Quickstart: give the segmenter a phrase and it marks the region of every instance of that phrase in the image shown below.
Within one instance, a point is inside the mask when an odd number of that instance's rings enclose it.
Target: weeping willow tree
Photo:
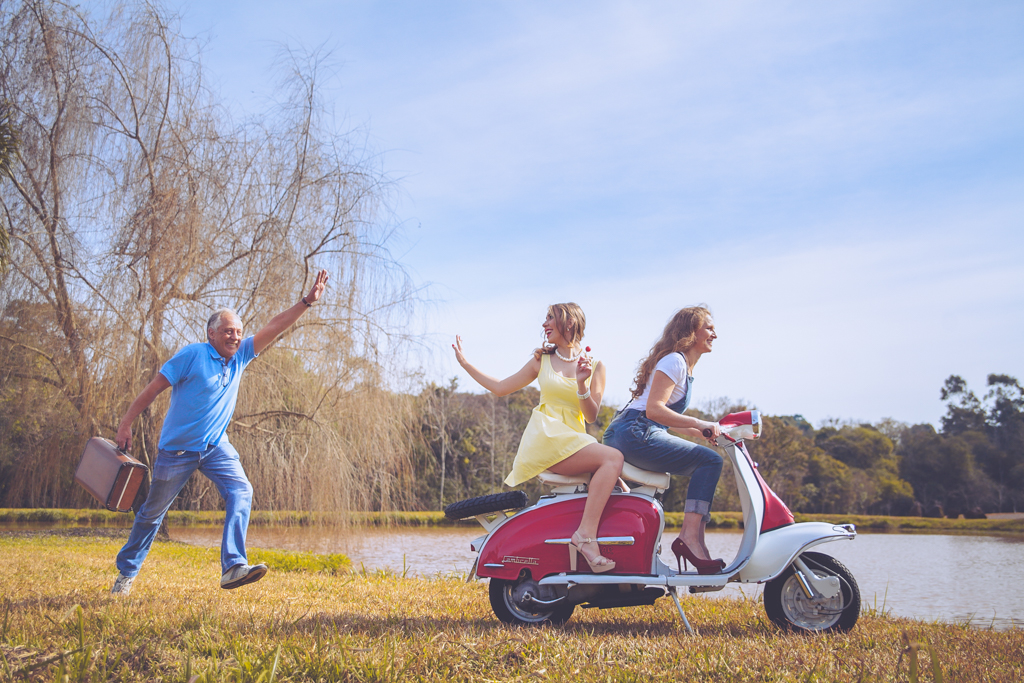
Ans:
[[[197,47],[181,36],[174,18],[154,3],[107,4],[90,16],[74,5],[54,0],[0,2],[0,96],[19,141],[0,192],[0,206],[10,239],[10,260],[0,295],[0,506],[70,506],[89,502],[71,481],[83,442],[93,435],[111,436],[129,402],[179,347],[205,339],[205,319],[219,306],[236,308],[250,334],[301,296],[317,269],[326,268],[333,278],[322,303],[249,367],[229,432],[256,489],[256,505],[264,508],[329,510],[391,508],[403,504],[401,479],[408,473],[409,406],[386,389],[391,368],[385,363],[407,342],[402,326],[415,302],[416,290],[388,249],[395,237],[385,211],[390,186],[385,175],[353,137],[339,132],[320,94],[321,56],[285,52],[279,66],[278,104],[243,122],[234,121],[205,84]],[[134,455],[151,465],[167,400],[166,394],[135,422]],[[194,508],[215,508],[220,498],[197,477],[180,502]]]
[[[15,153],[15,140],[14,133],[10,125],[9,113],[5,104],[0,101],[0,182],[7,179],[10,173],[10,161]],[[0,274],[6,271],[9,258],[9,238],[6,222],[0,219]]]

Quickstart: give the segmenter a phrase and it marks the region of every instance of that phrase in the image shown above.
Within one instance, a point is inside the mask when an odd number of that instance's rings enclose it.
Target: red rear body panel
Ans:
[[[569,539],[579,525],[586,499],[581,497],[527,509],[518,514],[494,532],[481,550],[477,566],[477,576],[512,580],[517,578],[523,569],[527,569],[534,579],[570,571],[568,544],[544,543],[549,539]],[[602,545],[602,554],[617,563],[613,574],[649,574],[661,529],[661,517],[658,503],[639,496],[613,495],[606,506],[599,527],[599,537],[633,537],[633,545]],[[578,556],[577,572],[589,574],[590,570],[583,557]]]

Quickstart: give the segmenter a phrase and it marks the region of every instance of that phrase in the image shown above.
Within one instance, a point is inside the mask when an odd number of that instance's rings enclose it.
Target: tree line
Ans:
[[[1024,424],[1024,390],[1016,379],[1005,375],[989,375],[987,393],[980,400],[959,376],[951,376],[940,390],[948,408],[939,431],[929,424],[908,424],[889,419],[872,424],[833,422],[816,429],[801,416],[764,416],[762,437],[747,444],[765,479],[794,511],[810,513],[952,516],[1024,510],[1024,453],[1021,448]],[[417,505],[422,509],[436,509],[456,500],[500,491],[532,409],[540,395],[531,386],[507,397],[458,392],[454,380],[447,385],[430,384],[416,397],[419,425],[416,443]],[[741,509],[732,471],[727,463],[716,493],[714,510]],[[701,419],[716,420],[729,413],[756,408],[720,398],[687,413]],[[664,497],[667,510],[683,510],[687,481],[678,477]],[[599,439],[615,410],[605,405],[596,424],[587,427]],[[542,489],[534,480],[524,487],[535,498]]]
[[[11,0],[0,8],[0,507],[78,507],[93,503],[72,480],[78,457],[89,436],[112,436],[126,406],[172,354],[187,343],[205,340],[205,320],[216,307],[233,306],[250,331],[299,299],[315,269],[326,268],[333,279],[322,304],[260,357],[247,373],[230,431],[263,509],[327,510],[438,509],[455,500],[500,491],[538,394],[532,387],[503,398],[460,391],[454,380],[413,391],[394,391],[410,339],[406,324],[419,292],[390,252],[396,233],[387,210],[392,184],[356,136],[339,128],[321,94],[327,56],[281,51],[276,103],[242,121],[234,119],[206,83],[199,47],[181,34],[174,16],[152,2],[105,3],[92,13],[62,0]],[[993,374],[981,399],[956,375],[940,389],[948,408],[940,429],[888,420],[872,425],[834,423],[815,429],[799,416],[767,417],[763,438],[750,446],[768,482],[798,511],[896,514],[1018,510],[1024,505],[1024,466],[1020,450],[1022,393],[1016,378]],[[152,466],[167,394],[136,420],[134,456]],[[187,509],[216,509],[220,498],[205,479],[196,477],[176,504]],[[720,482],[715,509],[739,509],[729,471]],[[695,413],[711,420],[740,407],[720,399]],[[665,497],[668,509],[680,509],[686,485],[678,481]],[[605,406],[591,432],[599,438],[615,410]]]

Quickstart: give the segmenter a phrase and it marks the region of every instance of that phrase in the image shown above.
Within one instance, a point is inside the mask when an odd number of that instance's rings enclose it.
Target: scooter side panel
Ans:
[[[513,580],[526,568],[535,580],[551,574],[570,571],[568,540],[578,527],[586,501],[585,494],[523,510],[492,533],[481,549],[477,567],[477,576]],[[616,562],[615,574],[649,574],[656,545],[660,537],[661,519],[657,505],[654,501],[637,496],[613,494],[605,508],[599,526],[599,538],[633,538],[632,545],[602,545],[602,554]],[[590,573],[590,569],[583,557],[578,556],[577,572]]]
[[[808,548],[821,543],[838,540],[853,540],[857,534],[840,526],[818,522],[805,522],[791,525],[760,534],[750,560],[737,575],[741,582],[762,582],[770,580],[781,574],[797,555]]]

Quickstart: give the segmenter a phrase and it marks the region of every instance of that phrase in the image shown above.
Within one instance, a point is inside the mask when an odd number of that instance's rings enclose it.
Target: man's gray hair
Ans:
[[[208,335],[212,332],[219,329],[225,316],[230,315],[240,319],[237,312],[230,308],[225,307],[215,310],[208,320],[207,327],[207,331]]]

